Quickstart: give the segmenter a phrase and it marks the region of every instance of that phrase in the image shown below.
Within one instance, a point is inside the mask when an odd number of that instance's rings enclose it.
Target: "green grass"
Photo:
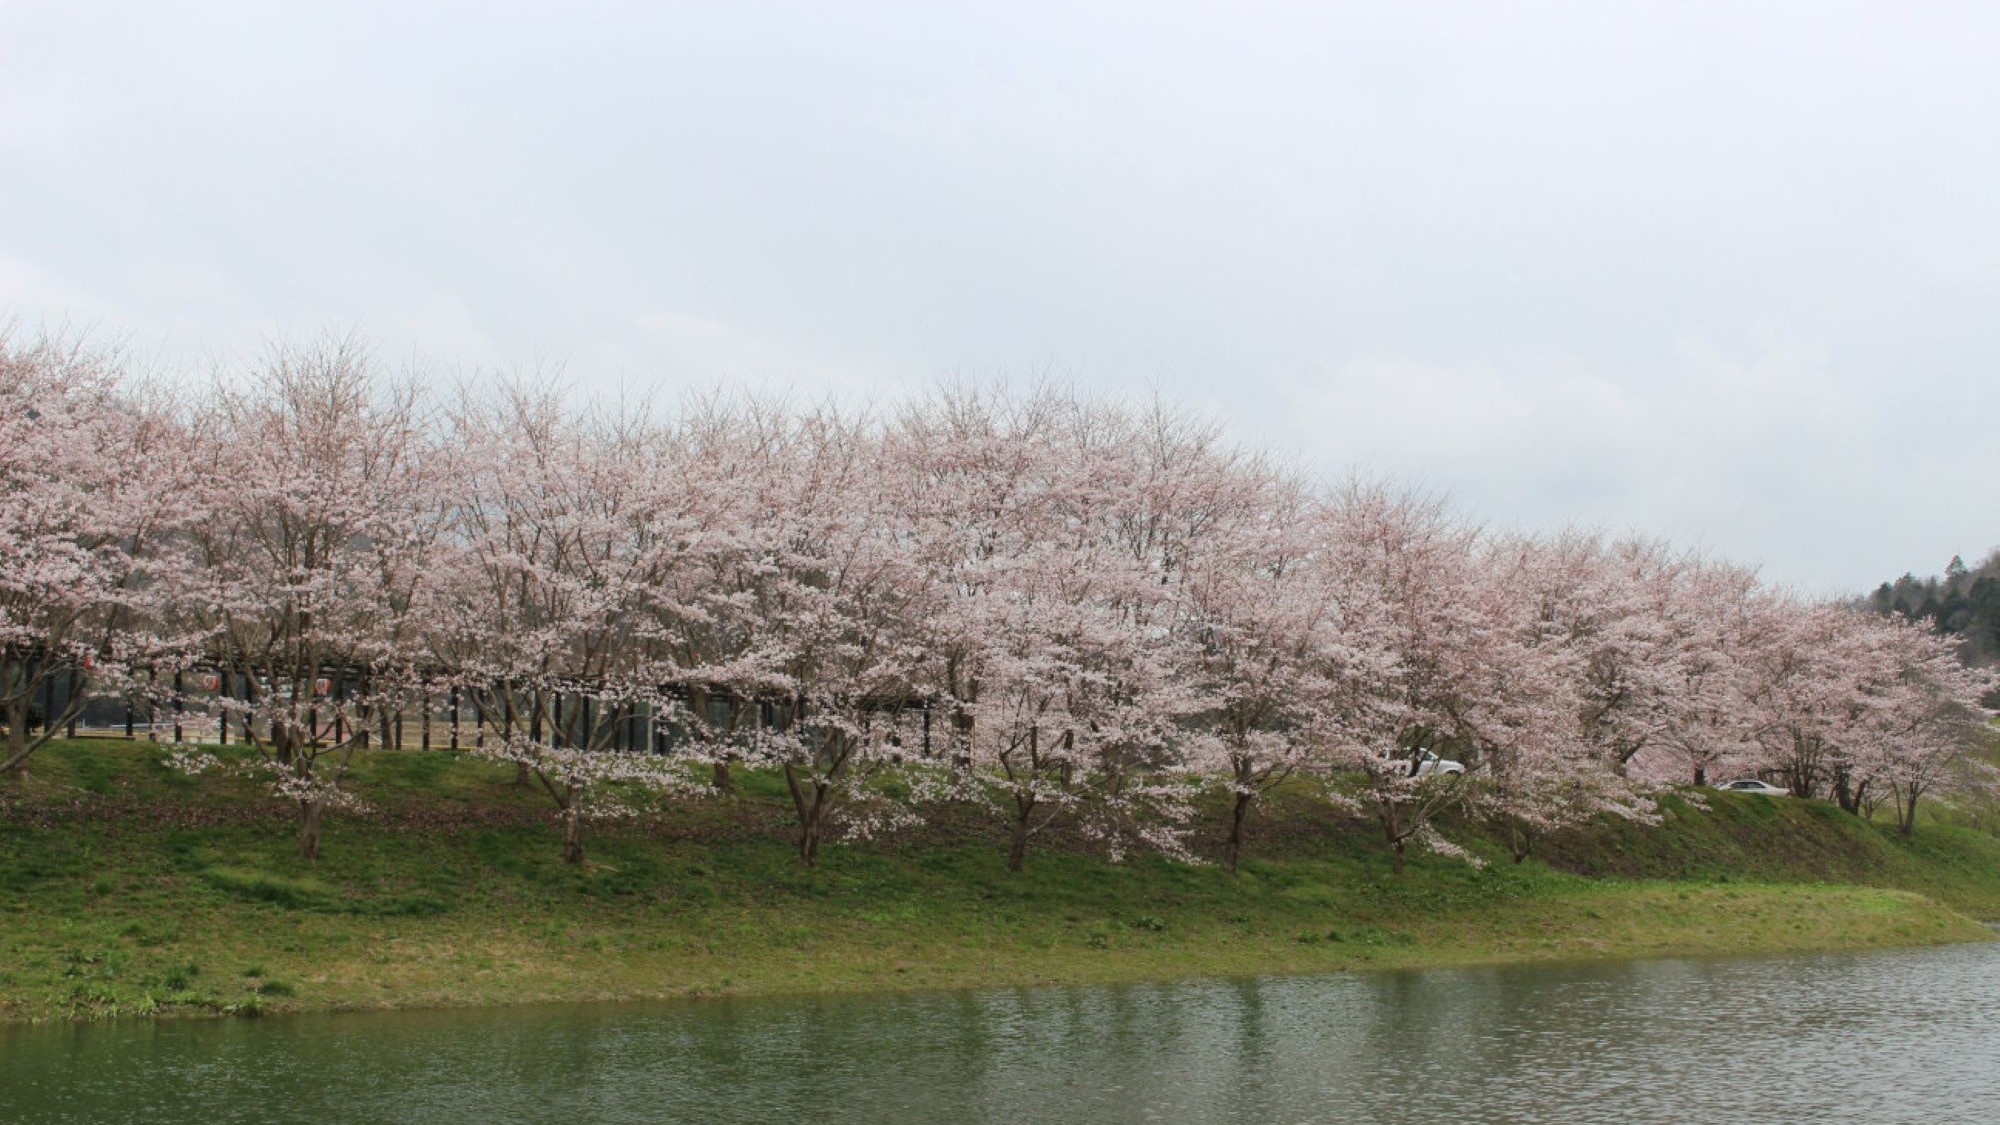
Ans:
[[[1467,824],[1451,833],[1495,861],[1484,868],[1418,855],[1399,879],[1366,825],[1344,819],[1304,790],[1285,794],[1258,824],[1240,874],[1146,857],[1115,865],[1062,838],[1033,853],[1025,874],[1005,871],[998,827],[958,808],[906,836],[831,848],[814,871],[795,862],[781,783],[752,773],[736,796],[667,806],[644,818],[591,829],[588,865],[564,866],[547,801],[513,784],[512,771],[444,752],[358,755],[353,783],[370,808],[332,819],[318,864],[296,859],[290,818],[245,780],[224,774],[188,779],[165,769],[160,747],[78,741],[38,754],[30,778],[0,785],[0,1020],[658,997],[703,994],[1094,982],[1540,959],[1852,948],[1976,939],[1988,932],[1966,916],[2000,917],[2000,840],[1971,828],[1927,824],[1909,841],[1820,804],[1712,794],[1705,811],[1671,800],[1661,827],[1609,823],[1551,840],[1519,867]]]

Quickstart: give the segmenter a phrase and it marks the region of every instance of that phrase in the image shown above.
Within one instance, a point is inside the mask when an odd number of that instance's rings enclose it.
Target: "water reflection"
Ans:
[[[521,1122],[1082,1122],[2000,1121],[2000,949],[1976,946],[1856,956],[1637,963],[899,996],[731,1000],[643,1007],[607,1006],[27,1029],[0,1032],[0,1122]]]

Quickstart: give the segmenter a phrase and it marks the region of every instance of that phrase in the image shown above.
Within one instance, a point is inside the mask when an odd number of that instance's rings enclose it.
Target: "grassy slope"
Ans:
[[[585,868],[564,867],[548,810],[501,769],[444,753],[365,756],[356,777],[372,809],[334,821],[317,867],[295,860],[289,820],[240,779],[173,775],[156,747],[77,742],[38,756],[31,779],[0,787],[0,1020],[92,1015],[652,997],[701,993],[1073,982],[1565,957],[1851,948],[1985,937],[1965,915],[2000,918],[2000,839],[1967,829],[1928,824],[1908,843],[1820,804],[1715,794],[1705,811],[1671,803],[1664,827],[1613,824],[1549,842],[1541,859],[1486,868],[1421,857],[1397,880],[1368,831],[1301,793],[1282,802],[1263,821],[1240,876],[1148,858],[1114,866],[1059,841],[1034,854],[1024,876],[1004,871],[996,830],[961,811],[911,837],[833,848],[816,872],[798,867],[786,839],[786,808],[771,778],[747,777],[742,795],[674,807],[653,818],[597,829]]]

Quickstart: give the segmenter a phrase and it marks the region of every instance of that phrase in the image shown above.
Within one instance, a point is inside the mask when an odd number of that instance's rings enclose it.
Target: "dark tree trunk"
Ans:
[[[1900,835],[1908,837],[1913,834],[1916,813],[1921,791],[1913,786],[1907,793],[1894,793],[1897,815],[1897,828]]]
[[[1832,790],[1840,809],[1852,815],[1859,813],[1862,795],[1861,791],[1852,785],[1848,774],[1844,770],[1834,774]]]
[[[6,736],[6,748],[4,764],[0,764],[0,773],[13,774],[21,768],[32,752],[28,740],[28,707],[24,703],[11,706],[8,710]]]
[[[962,772],[969,772],[972,766],[971,755],[971,743],[974,725],[974,715],[962,709],[957,709],[952,713],[952,765]]]
[[[1517,865],[1523,862],[1531,852],[1534,840],[1533,832],[1518,824],[1512,824],[1510,828],[1510,848],[1513,859]]]
[[[573,803],[563,813],[563,861],[568,864],[580,864],[584,862],[586,853],[581,837],[581,818]]]
[[[799,827],[799,854],[802,863],[809,867],[816,866],[817,857],[822,838],[829,786],[822,782],[807,783],[800,778],[796,767],[790,763],[785,763],[784,773],[788,788],[793,799]]]
[[[1237,872],[1244,843],[1247,819],[1254,800],[1254,794],[1247,792],[1238,792],[1233,801],[1229,831],[1226,842],[1224,862],[1225,870],[1232,875]]]
[[[55,736],[56,732],[66,726],[72,727],[82,708],[83,698],[89,681],[72,670],[68,674],[67,691],[63,708],[59,712],[53,708],[53,677],[45,680],[45,708],[41,734],[31,739],[29,735],[29,705],[26,699],[7,709],[5,749],[0,755],[0,776],[23,776],[26,761]]]
[[[801,825],[799,847],[801,862],[808,867],[816,867],[819,848],[822,840],[822,828],[816,813]]]
[[[299,852],[302,859],[315,862],[319,856],[327,804],[325,798],[315,797],[300,802],[301,818],[299,841]]]
[[[1028,826],[1025,816],[1015,818],[1011,828],[1008,864],[1009,871],[1017,873],[1021,872],[1024,868],[1028,842]]]
[[[1395,875],[1400,876],[1404,873],[1405,857],[1405,839],[1407,835],[1402,829],[1396,807],[1393,802],[1378,799],[1378,819],[1392,854],[1392,869]]]
[[[1031,796],[1017,794],[1015,798],[1016,809],[1011,827],[1008,870],[1018,873],[1024,869],[1032,817],[1038,802]]]

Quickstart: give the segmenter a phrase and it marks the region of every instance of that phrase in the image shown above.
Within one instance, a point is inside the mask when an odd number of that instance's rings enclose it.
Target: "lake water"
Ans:
[[[1102,1123],[1183,1122],[2000,1122],[2000,945],[1849,955],[1642,962],[1196,982],[1166,985],[744,1000],[0,1029],[0,1123],[446,1123],[749,1122]]]

